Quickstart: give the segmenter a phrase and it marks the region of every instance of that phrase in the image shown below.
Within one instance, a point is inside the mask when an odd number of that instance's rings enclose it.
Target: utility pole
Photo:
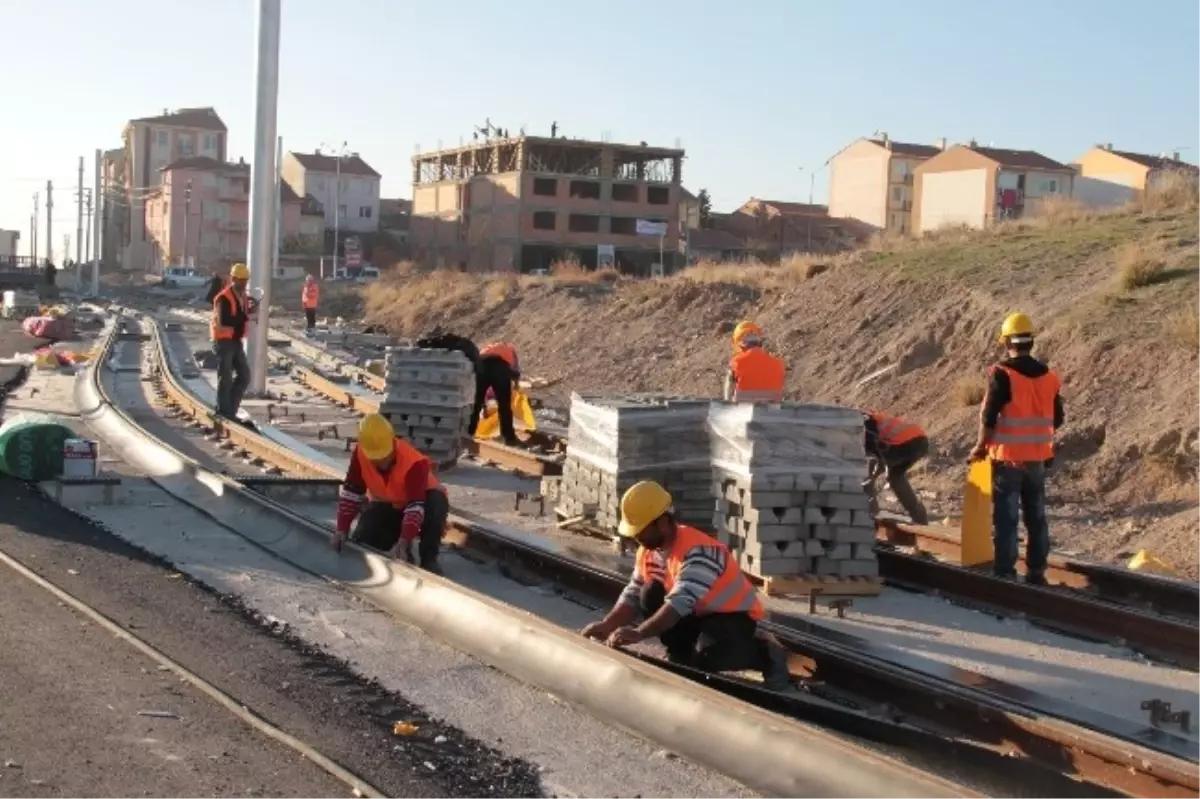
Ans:
[[[102,149],[95,149],[95,157],[94,192],[96,208],[92,233],[92,248],[93,252],[92,271],[92,295],[96,297],[100,296],[99,279],[99,266],[101,258],[101,209],[103,205],[102,183]]]
[[[39,194],[35,192],[33,196],[34,206],[31,228],[31,251],[32,263],[36,268],[38,261],[38,233],[39,211]]]
[[[52,181],[48,181],[46,191],[47,191],[46,214],[46,240],[47,246],[46,261],[53,263],[53,249],[52,226],[53,202],[53,188]]]
[[[81,286],[82,255],[83,235],[83,210],[84,190],[83,186],[84,166],[84,157],[80,156],[78,160],[77,185],[77,228],[76,232],[75,285],[76,292],[80,292]]]
[[[333,275],[337,276],[340,232],[340,166],[347,149],[347,142],[343,141],[340,149],[335,154],[335,188],[334,221],[333,262]]]
[[[282,186],[282,167],[283,141],[281,135],[277,141],[276,158],[276,167],[274,193],[275,206],[273,246],[271,267],[273,277],[277,273],[281,243],[283,211],[281,190]]]
[[[252,163],[248,245],[248,263],[251,273],[252,285],[260,291],[257,318],[248,350],[251,372],[250,394],[265,395],[268,364],[269,311],[271,300],[271,272],[272,218],[275,205],[271,196],[275,181],[275,148],[271,145],[277,145],[277,115],[281,13],[281,0],[259,0],[257,18],[254,159]]]
[[[192,187],[192,181],[190,178],[186,181],[184,193],[183,241],[183,266],[188,266],[189,246],[189,228],[190,206]]]
[[[93,217],[93,198],[91,189],[86,189],[86,204],[85,208],[86,216],[85,234],[84,249],[84,263],[91,262],[91,257],[92,237],[91,237]]]

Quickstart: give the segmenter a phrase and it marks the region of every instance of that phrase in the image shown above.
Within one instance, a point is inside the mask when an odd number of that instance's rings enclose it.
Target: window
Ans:
[[[636,235],[637,231],[636,227],[637,219],[632,217],[613,217],[611,220],[611,233],[615,235]]]
[[[189,157],[195,155],[194,144],[194,140],[192,134],[180,134],[177,140],[178,144],[179,154],[184,157]]]
[[[553,178],[535,178],[533,184],[533,194],[539,196],[556,196],[557,192],[557,180]]]
[[[904,199],[904,188],[901,186],[892,186],[892,197],[893,201],[898,202],[902,202]]]
[[[326,189],[326,185],[324,179],[318,177],[313,179],[312,184],[312,190],[317,193],[323,193]]]
[[[340,178],[339,184],[339,188],[340,192],[345,193],[349,190],[349,180],[346,178]]]
[[[162,130],[157,132],[157,137],[158,145],[164,147],[169,145],[169,135],[168,131]]]
[[[344,204],[338,205],[340,217],[345,218],[347,215],[347,206]]]
[[[1058,191],[1057,179],[1042,181],[1042,185],[1041,187],[1042,193],[1048,194],[1052,194]]]
[[[600,199],[601,194],[600,189],[600,183],[591,181],[574,180],[570,182],[570,197],[577,199]]]
[[[572,232],[595,233],[599,232],[599,216],[587,214],[570,214],[568,222],[568,230]]]
[[[893,180],[899,182],[904,182],[911,171],[909,162],[905,161],[894,161],[892,165],[892,170]]]
[[[204,134],[203,147],[206,152],[210,152],[216,150],[214,136],[210,134]]]
[[[554,230],[556,227],[556,214],[552,211],[538,211],[533,213],[533,228],[539,230]]]
[[[638,186],[635,184],[628,184],[614,183],[612,187],[612,199],[616,202],[638,202],[639,197]]]
[[[668,205],[670,195],[668,187],[654,186],[647,187],[647,203],[654,205]]]
[[[368,206],[360,206],[359,211],[359,218],[369,219],[372,218],[372,207]]]

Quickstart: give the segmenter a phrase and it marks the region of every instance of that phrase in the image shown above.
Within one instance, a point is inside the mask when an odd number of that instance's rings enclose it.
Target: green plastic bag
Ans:
[[[0,425],[0,471],[22,480],[38,482],[61,476],[63,471],[63,444],[65,440],[78,437],[76,433],[56,420],[53,416],[38,414],[25,414],[14,418]]]

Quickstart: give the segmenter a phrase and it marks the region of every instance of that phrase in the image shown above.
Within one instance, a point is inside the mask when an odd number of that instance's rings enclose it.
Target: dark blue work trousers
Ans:
[[[993,518],[994,572],[997,577],[1015,578],[1019,549],[1018,524],[1022,517],[1027,533],[1026,558],[1027,580],[1038,582],[1044,579],[1050,547],[1046,502],[1046,465],[1041,462],[1015,463],[993,462]]]

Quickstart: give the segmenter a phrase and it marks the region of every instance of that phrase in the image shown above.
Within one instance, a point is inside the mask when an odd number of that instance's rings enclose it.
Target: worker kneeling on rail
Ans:
[[[765,614],[758,591],[742,572],[727,547],[709,535],[674,520],[671,495],[660,485],[652,481],[641,481],[622,496],[619,534],[639,542],[634,574],[615,605],[604,618],[585,627],[581,634],[619,648],[658,636],[671,662],[713,672],[761,669],[766,687],[775,690],[789,689],[786,655],[777,641],[757,629]],[[646,618],[640,625],[632,626],[640,615]]]
[[[353,540],[410,562],[414,561],[412,551],[413,543],[419,539],[418,552],[421,567],[435,573],[442,573],[437,560],[442,535],[448,518],[449,506],[445,489],[437,481],[431,460],[407,442],[397,437],[388,419],[378,414],[367,414],[362,420],[346,477],[340,489],[333,545],[339,551],[349,532],[365,501],[366,505],[354,531]]]

